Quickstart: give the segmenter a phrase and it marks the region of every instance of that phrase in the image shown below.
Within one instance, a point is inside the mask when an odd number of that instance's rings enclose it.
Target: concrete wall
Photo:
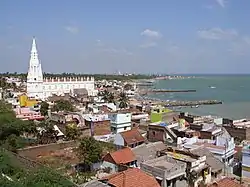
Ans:
[[[114,140],[114,144],[124,146],[125,144],[124,145],[124,140],[120,133],[119,133],[115,135]]]
[[[92,136],[97,136],[106,135],[111,133],[110,120],[96,121],[93,122],[85,120],[85,125],[88,127],[90,127],[92,135],[91,133]]]
[[[118,166],[117,166],[114,164],[109,162],[103,161],[101,168],[111,168],[111,173],[114,173],[118,171]]]
[[[149,127],[148,132],[148,140],[153,142],[157,141],[161,141],[164,142],[166,139],[166,132],[161,128],[159,128]]]
[[[17,153],[22,156],[27,157],[33,160],[35,160],[39,155],[48,153],[54,151],[62,149],[69,147],[76,147],[77,145],[78,144],[74,141],[69,141],[67,142],[55,143],[43,145],[35,146],[22,149],[17,150]]]
[[[236,140],[240,139],[241,140],[250,140],[250,128],[237,128],[233,126],[223,126],[233,138],[234,136]]]

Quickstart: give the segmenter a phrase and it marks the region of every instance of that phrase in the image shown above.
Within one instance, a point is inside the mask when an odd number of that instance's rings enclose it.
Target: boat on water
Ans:
[[[209,86],[209,88],[214,89],[217,87],[211,86]]]
[[[191,106],[191,108],[198,108],[200,106],[198,105],[194,105],[196,106]]]

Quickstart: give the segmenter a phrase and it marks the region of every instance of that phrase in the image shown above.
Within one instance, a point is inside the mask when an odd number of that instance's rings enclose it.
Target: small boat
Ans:
[[[196,106],[191,106],[191,108],[198,108],[200,106],[198,105],[194,105]]]
[[[209,88],[214,89],[217,87],[211,86],[209,86]]]

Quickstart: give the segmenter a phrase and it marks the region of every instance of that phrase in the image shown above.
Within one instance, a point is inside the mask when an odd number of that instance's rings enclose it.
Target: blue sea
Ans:
[[[159,89],[195,89],[197,92],[183,93],[159,93],[149,96],[156,98],[166,100],[219,100],[223,102],[223,104],[219,105],[199,106],[199,108],[183,108],[180,110],[186,111],[193,114],[204,115],[212,115],[231,118],[234,119],[246,118],[250,118],[250,75],[199,75],[194,78],[186,79],[158,80],[154,83],[154,88]]]

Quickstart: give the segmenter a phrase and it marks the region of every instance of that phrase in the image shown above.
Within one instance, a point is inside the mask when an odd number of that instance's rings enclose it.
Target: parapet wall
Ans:
[[[93,82],[94,81],[94,77],[56,77],[54,78],[44,78],[43,81],[46,82],[85,82],[89,81]]]

